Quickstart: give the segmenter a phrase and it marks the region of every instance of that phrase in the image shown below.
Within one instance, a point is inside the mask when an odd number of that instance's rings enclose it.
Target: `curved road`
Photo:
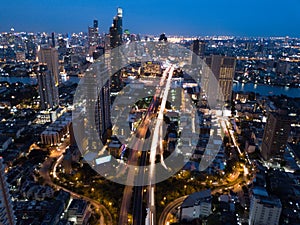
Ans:
[[[167,223],[170,212],[172,211],[181,205],[183,202],[188,196],[188,195],[184,196],[183,196],[175,200],[167,205],[164,209],[159,219],[158,225],[166,225]]]
[[[51,169],[52,162],[55,158],[49,157],[43,164],[41,168],[39,173],[43,178],[45,183],[53,187],[58,190],[61,189],[67,192],[69,192],[72,197],[76,198],[80,198],[90,202],[94,207],[95,207],[96,211],[100,213],[100,219],[99,224],[102,225],[112,225],[113,221],[110,213],[107,208],[106,208],[101,204],[95,200],[92,199],[88,197],[81,195],[80,195],[65,188],[56,184],[52,181],[50,176],[49,173]]]

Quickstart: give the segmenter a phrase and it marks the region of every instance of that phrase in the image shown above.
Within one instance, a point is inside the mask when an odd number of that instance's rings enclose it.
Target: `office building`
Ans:
[[[281,115],[277,113],[271,112],[270,112],[265,126],[262,144],[261,149],[261,154],[264,159],[267,160],[276,155],[282,155],[284,152],[290,132],[291,128],[291,121],[289,117],[285,115]]]
[[[263,225],[267,224],[272,225],[278,225],[279,223],[280,216],[282,209],[282,205],[280,201],[280,199],[273,197],[269,196],[265,189],[260,187],[258,188],[254,188],[250,203],[249,225]]]
[[[43,110],[56,108],[59,104],[58,88],[55,84],[55,80],[48,68],[46,64],[41,64],[40,66],[39,64],[39,69],[37,75],[39,90],[41,109]]]
[[[5,176],[4,168],[3,159],[4,158],[0,157],[0,224],[3,225],[15,225],[16,223],[15,218],[13,212],[13,208],[11,200],[9,195],[9,191]]]
[[[224,101],[229,101],[231,100],[233,81],[235,71],[236,61],[234,57],[230,57],[218,55],[212,55],[210,56],[205,58],[205,61],[208,66],[211,70],[215,77],[218,82],[218,90],[216,90],[217,100]],[[206,89],[208,88],[207,86]]]

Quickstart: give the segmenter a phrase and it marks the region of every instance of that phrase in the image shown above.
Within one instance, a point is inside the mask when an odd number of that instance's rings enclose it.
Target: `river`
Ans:
[[[285,95],[289,97],[300,97],[300,88],[294,88],[278,86],[273,86],[261,84],[247,83],[234,83],[233,87],[233,91],[238,92],[238,91],[245,92],[254,92],[264,96],[275,95]]]
[[[37,84],[37,78],[29,77],[11,77],[1,76],[0,78],[0,82],[6,81],[10,83],[23,82],[21,83],[33,85]],[[60,79],[63,83],[69,81],[73,83],[78,83],[80,80],[80,78],[73,76],[62,76],[64,77],[60,77]]]
[[[237,92],[241,91],[242,92],[254,92],[264,96],[273,95],[285,95],[291,97],[300,97],[300,88],[293,88],[278,86],[271,86],[262,84],[246,83],[242,83],[238,82],[240,83],[234,83],[233,86],[233,91]],[[0,82],[2,81],[6,81],[10,83],[21,82],[25,84],[29,84],[33,85],[38,83],[36,78],[28,77],[0,77]],[[72,76],[68,76],[64,77],[60,77],[63,82],[70,81],[74,83],[78,83],[80,80],[80,78]]]

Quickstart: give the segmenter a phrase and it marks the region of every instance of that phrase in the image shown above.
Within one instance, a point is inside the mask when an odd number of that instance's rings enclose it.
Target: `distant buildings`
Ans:
[[[249,225],[263,225],[267,224],[274,225],[278,225],[282,207],[280,200],[280,199],[273,197],[269,196],[265,189],[261,188],[254,188],[253,190],[253,194],[251,200],[250,206]]]
[[[230,101],[232,92],[233,80],[235,71],[236,61],[234,57],[230,57],[218,55],[212,55],[210,56],[205,58],[206,63],[210,68],[216,78],[218,82],[219,87],[217,91],[216,89],[217,100],[226,101]]]
[[[269,113],[266,125],[264,131],[261,152],[262,157],[266,160],[270,159],[273,156],[280,154],[282,155],[286,146],[290,131],[291,127],[291,121],[289,117],[288,116],[282,115],[275,113]]]
[[[5,176],[3,161],[3,159],[4,158],[0,157],[0,224],[3,225],[14,225],[16,224],[14,216],[13,211],[12,203],[10,198],[9,193],[8,187]]]

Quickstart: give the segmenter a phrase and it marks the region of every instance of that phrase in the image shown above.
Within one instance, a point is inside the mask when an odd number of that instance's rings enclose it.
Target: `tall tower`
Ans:
[[[89,46],[95,46],[99,44],[99,35],[98,20],[94,20],[93,23],[93,27],[88,27],[88,40]]]
[[[56,46],[55,41],[55,34],[56,33],[52,32],[51,37],[51,47],[54,48],[55,48],[55,44]]]
[[[108,79],[105,84],[103,81],[100,81],[102,88],[101,90],[98,90],[99,94],[97,97],[95,117],[96,128],[101,139],[103,143],[106,143],[107,139],[110,135],[109,129],[110,131],[111,127],[111,103],[110,96],[111,90],[110,79]],[[104,62],[97,62],[100,63],[100,70],[102,71],[107,69],[106,63]],[[99,57],[105,54],[105,49],[103,48],[99,49],[98,56]]]
[[[13,209],[11,199],[10,199],[8,187],[5,176],[3,161],[3,159],[4,158],[0,157],[0,224],[3,225],[14,225],[16,224],[15,219],[13,212]]]
[[[56,85],[55,86],[55,82],[54,78],[51,73],[48,69],[46,64],[42,64],[40,65],[39,66],[38,74],[37,76],[38,80],[39,92],[41,104],[41,109],[45,110],[46,109],[55,108],[58,106],[59,102],[58,89]]]
[[[193,53],[192,56],[192,65],[196,66],[199,62],[198,63],[199,49],[199,40],[197,39],[198,40],[194,40],[191,47]]]
[[[212,55],[210,56],[205,58],[206,63],[210,68],[212,71],[218,82],[219,88],[217,91],[217,99],[223,101],[229,101],[231,100],[233,81],[233,79],[235,71],[236,61],[234,57],[230,57],[218,55]],[[224,97],[224,99],[222,99],[222,94]]]
[[[275,113],[269,113],[266,125],[264,131],[261,153],[264,159],[267,160],[271,158],[272,156],[279,155],[283,154],[284,152],[289,135],[291,127],[291,121],[289,117],[288,116],[282,115]]]
[[[205,47],[205,42],[203,41],[199,41],[199,39],[195,39],[197,40],[193,40],[193,42],[191,46],[191,50],[192,50],[194,54],[192,56],[192,65],[196,65],[200,62],[197,62],[197,58],[199,57],[203,58],[204,57]]]
[[[44,64],[39,69],[38,77],[39,91],[41,98],[41,109],[55,108],[55,107],[59,105],[58,84],[59,86],[58,71],[59,67],[58,58],[58,51],[54,48],[45,47],[41,47],[39,51],[38,57],[39,61],[40,64]],[[43,102],[42,98],[44,98],[45,102]],[[50,73],[46,72],[47,69]]]
[[[101,139],[104,144],[106,142],[109,135],[109,130],[111,127],[111,112],[110,108],[111,104],[110,99],[110,84],[109,79],[103,86],[99,93],[97,100],[96,107],[95,117],[96,128]]]
[[[98,28],[98,20],[94,20],[93,22],[93,26],[94,28]]]
[[[123,15],[123,9],[119,7],[117,9],[117,16],[118,20],[117,27],[118,35],[119,35],[121,40],[122,40],[123,30],[123,25],[122,21]]]
[[[114,17],[112,26],[111,26],[109,31],[110,35],[110,44],[111,48],[115,48],[121,45],[122,44],[123,26],[122,17],[123,19],[123,12],[122,8],[118,8],[117,11],[117,16]]]
[[[59,75],[58,77],[59,71],[58,72],[59,67],[58,56],[58,51],[54,48],[45,47],[41,47],[39,53],[38,57],[39,63],[41,63],[46,64],[51,73],[51,74],[54,78],[55,84],[58,88],[59,80]]]

